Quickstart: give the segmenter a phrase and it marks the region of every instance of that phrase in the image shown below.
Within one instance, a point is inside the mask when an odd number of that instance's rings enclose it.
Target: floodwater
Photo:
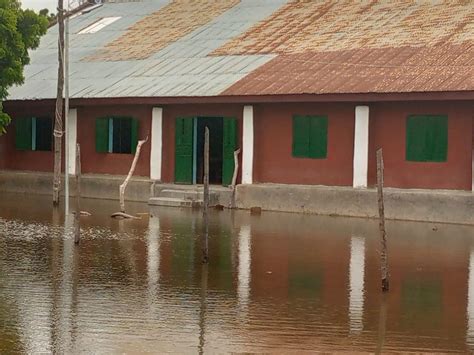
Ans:
[[[474,231],[472,227],[423,223],[387,222],[391,290],[384,296],[380,290],[378,222],[369,220],[271,213],[251,217],[247,212],[213,211],[210,218],[210,265],[201,265],[200,238],[202,227],[200,214],[189,210],[158,209],[138,220],[114,220],[107,217],[119,207],[117,202],[84,199],[82,207],[94,215],[82,218],[82,241],[78,247],[74,246],[70,230],[62,225],[62,216],[52,213],[49,198],[2,194],[0,204],[0,353],[142,353],[309,352],[474,352]],[[148,212],[145,204],[129,204],[130,212]]]

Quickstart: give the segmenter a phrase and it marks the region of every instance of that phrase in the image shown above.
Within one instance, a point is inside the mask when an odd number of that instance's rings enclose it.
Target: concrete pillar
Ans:
[[[471,349],[474,348],[474,249],[471,249],[469,261],[469,267],[468,286],[467,315],[467,326],[466,343]]]
[[[249,105],[244,106],[243,116],[243,120],[242,159],[242,184],[253,184],[253,170],[254,148],[254,119],[253,106]]]
[[[368,174],[368,162],[369,140],[369,106],[357,106],[355,109],[355,124],[353,170],[353,188],[366,188],[368,184],[367,178]]]
[[[349,271],[349,280],[350,284],[349,297],[349,324],[351,333],[360,333],[363,329],[364,296],[364,284],[365,262],[365,240],[363,237],[351,236],[351,243],[350,260]]]
[[[150,168],[150,176],[151,180],[161,181],[162,177],[162,152],[163,130],[163,109],[159,107],[154,107],[152,113],[151,143]]]
[[[68,171],[70,175],[76,175],[76,155],[77,133],[77,109],[70,109],[67,117],[68,121],[68,126],[67,139],[69,159],[69,167]]]
[[[239,305],[243,308],[247,307],[248,305],[250,294],[251,265],[251,241],[250,243],[251,233],[250,227],[251,226],[247,225],[242,226],[239,234],[238,245],[238,279],[237,292]]]

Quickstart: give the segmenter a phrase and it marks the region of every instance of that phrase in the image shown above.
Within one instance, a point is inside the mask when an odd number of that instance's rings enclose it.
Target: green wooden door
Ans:
[[[175,128],[175,182],[177,183],[192,184],[193,176],[193,118],[187,118],[177,118]]]
[[[234,118],[223,118],[223,160],[222,177],[223,185],[227,186],[231,184],[234,171],[234,152],[237,146],[237,120]]]

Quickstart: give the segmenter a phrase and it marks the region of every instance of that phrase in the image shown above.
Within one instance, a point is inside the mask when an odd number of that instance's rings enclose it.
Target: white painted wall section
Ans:
[[[357,236],[351,236],[351,249],[349,271],[349,280],[350,284],[349,299],[349,315],[350,333],[358,333],[362,332],[363,328],[364,298],[364,285],[365,263],[365,238]]]
[[[150,176],[151,180],[161,181],[162,177],[162,153],[163,131],[163,109],[159,107],[154,107],[152,113],[151,145],[150,168]]]
[[[68,171],[70,175],[76,175],[76,156],[77,134],[77,109],[70,109],[67,117],[68,121],[67,144],[68,144],[69,164]]]
[[[369,139],[369,106],[357,106],[355,109],[355,124],[354,147],[353,174],[353,188],[366,188],[368,183],[367,181],[368,171],[368,161]]]
[[[248,105],[244,106],[243,117],[243,136],[242,143],[243,141],[242,154],[242,184],[253,184],[253,170],[254,148],[254,115],[253,106]]]

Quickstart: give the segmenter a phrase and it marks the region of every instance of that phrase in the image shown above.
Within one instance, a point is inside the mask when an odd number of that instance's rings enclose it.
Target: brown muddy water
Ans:
[[[472,227],[419,223],[389,222],[387,226],[391,283],[391,291],[383,297],[380,290],[379,243],[377,221],[273,213],[251,216],[246,212],[213,212],[210,221],[210,265],[201,265],[200,236],[202,228],[200,214],[189,210],[159,209],[140,220],[117,221],[107,217],[118,208],[118,203],[96,200],[83,200],[83,208],[93,213],[91,217],[82,217],[82,240],[79,247],[74,246],[71,233],[62,223],[62,217],[52,213],[49,198],[2,194],[0,204],[0,353],[194,353],[323,351],[330,352],[474,352],[474,231]],[[143,204],[129,204],[130,212],[148,212],[148,207]]]

